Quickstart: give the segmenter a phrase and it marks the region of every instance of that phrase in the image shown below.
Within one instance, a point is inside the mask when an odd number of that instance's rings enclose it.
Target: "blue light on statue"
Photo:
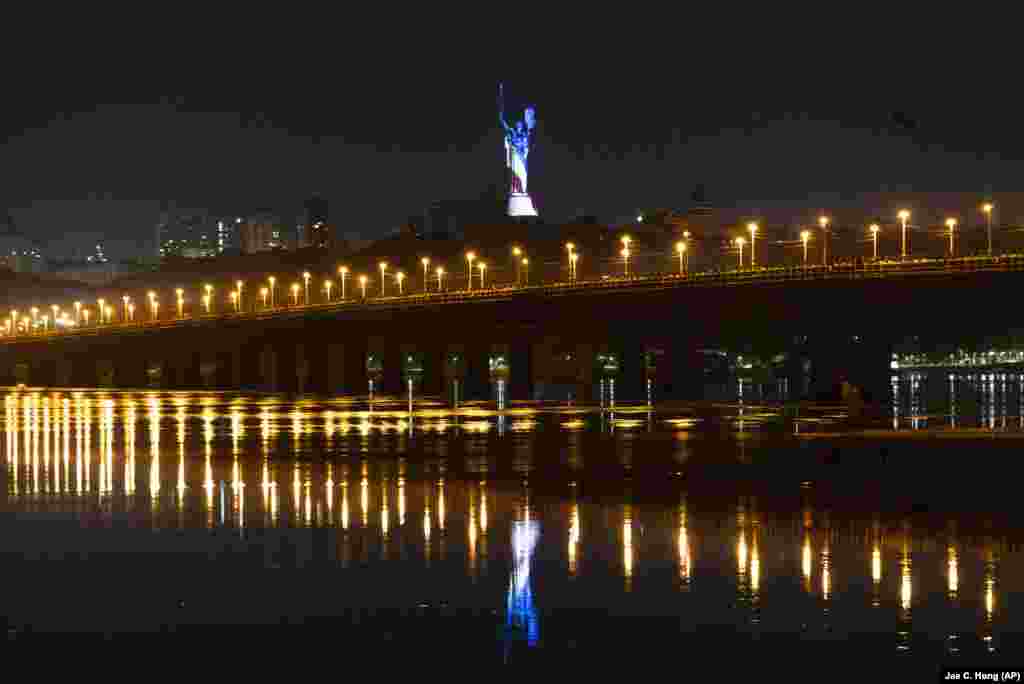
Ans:
[[[507,627],[526,631],[528,646],[536,646],[539,636],[539,626],[530,583],[530,568],[533,552],[539,536],[539,525],[537,521],[516,522],[512,525],[512,540],[513,560],[508,597],[507,614]]]
[[[506,154],[506,165],[511,173],[511,177],[508,210],[509,216],[538,216],[528,191],[528,160],[531,134],[536,124],[534,107],[525,107],[522,120],[517,120],[511,126],[506,119],[504,104],[503,86],[499,83],[499,118],[504,130],[504,142]]]

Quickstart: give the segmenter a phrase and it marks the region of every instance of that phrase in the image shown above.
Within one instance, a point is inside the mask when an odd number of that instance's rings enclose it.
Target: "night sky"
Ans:
[[[700,46],[688,41],[596,45],[599,34],[548,50],[529,48],[523,60],[483,43],[452,43],[426,32],[427,40],[321,44],[270,37],[206,38],[218,59],[189,58],[188,40],[175,45],[173,57],[118,59],[100,64],[61,51],[38,70],[11,75],[0,114],[0,205],[55,256],[87,251],[101,238],[109,255],[127,258],[151,249],[160,200],[229,214],[267,207],[297,217],[304,198],[317,191],[329,200],[332,219],[343,234],[384,235],[433,200],[477,197],[502,178],[503,151],[496,110],[497,81],[504,80],[510,100],[535,104],[539,121],[531,162],[531,190],[544,217],[565,220],[581,210],[612,222],[645,207],[687,208],[694,185],[702,181],[716,206],[765,208],[774,204],[811,210],[856,200],[858,193],[903,192],[960,193],[1015,192],[1024,171],[1024,150],[1014,109],[987,103],[973,71],[949,71],[934,54],[883,66],[836,46],[820,54],[799,44],[786,55],[774,47],[752,55],[741,45]],[[996,88],[990,95],[997,102],[1007,91]],[[125,55],[141,54],[127,45]]]

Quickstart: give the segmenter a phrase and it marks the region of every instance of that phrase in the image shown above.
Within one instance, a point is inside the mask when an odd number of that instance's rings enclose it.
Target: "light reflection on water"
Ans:
[[[70,394],[23,391],[4,396],[3,512],[18,512],[4,523],[4,558],[97,558],[92,546],[114,547],[123,560],[140,543],[137,535],[171,528],[207,536],[189,538],[183,557],[198,547],[210,561],[232,557],[253,572],[286,567],[401,568],[408,585],[457,603],[504,609],[506,630],[532,648],[544,642],[544,616],[574,602],[606,607],[610,613],[676,615],[692,628],[707,622],[730,622],[745,630],[887,632],[898,650],[913,650],[915,633],[936,633],[959,648],[974,633],[991,652],[1010,623],[1000,597],[1015,590],[1021,555],[992,529],[986,536],[960,535],[953,512],[946,530],[914,529],[911,523],[819,510],[807,502],[802,508],[761,510],[755,497],[732,490],[728,510],[693,503],[701,497],[676,478],[700,457],[746,464],[748,439],[789,440],[787,449],[800,448],[794,425],[842,430],[845,408],[756,404],[655,407],[508,406],[503,412],[472,404],[454,412],[429,402],[413,407],[375,397],[373,408],[347,400],[316,402],[217,394],[75,392]],[[919,378],[907,391],[910,417],[928,407],[927,382]],[[13,533],[59,513],[75,531]],[[956,624],[916,621],[919,606],[934,612],[940,597]],[[136,629],[148,619],[129,604],[112,611]],[[985,399],[987,380],[977,385],[985,407],[1019,404],[1021,395]],[[18,613],[28,620],[42,620],[31,600]],[[651,493],[668,482],[673,500]],[[59,629],[64,615],[40,610]],[[619,494],[586,495],[598,484]],[[641,465],[655,482],[630,476]],[[957,389],[956,406],[970,392]],[[223,541],[225,531],[236,538],[233,546]],[[170,561],[163,572],[182,571]],[[392,588],[379,586],[383,602]]]

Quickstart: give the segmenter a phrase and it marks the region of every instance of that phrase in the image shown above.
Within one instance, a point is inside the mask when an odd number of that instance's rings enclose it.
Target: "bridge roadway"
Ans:
[[[421,293],[276,308],[269,311],[213,314],[152,322],[118,323],[56,332],[0,338],[0,384],[92,387],[210,388],[365,394],[369,389],[393,395],[406,390],[411,379],[416,394],[459,393],[462,398],[485,398],[494,395],[499,380],[508,398],[592,398],[603,379],[615,378],[618,399],[643,398],[651,388],[655,395],[698,396],[704,377],[705,348],[726,348],[756,355],[787,354],[776,375],[789,381],[791,396],[822,393],[844,379],[879,393],[887,386],[892,346],[910,337],[961,343],[1008,334],[1016,327],[1015,294],[1024,282],[1024,255],[1003,257],[888,262],[828,267],[746,269],[719,273],[665,274],[519,287],[501,286],[467,292]]]

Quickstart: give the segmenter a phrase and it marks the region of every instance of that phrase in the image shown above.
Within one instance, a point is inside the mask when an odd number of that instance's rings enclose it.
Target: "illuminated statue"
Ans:
[[[499,83],[499,118],[504,130],[504,141],[506,153],[506,165],[511,173],[511,179],[508,212],[509,216],[538,216],[528,192],[528,159],[531,135],[536,123],[534,107],[527,106],[524,111],[522,120],[516,120],[512,126],[506,120],[503,91],[503,86]]]

